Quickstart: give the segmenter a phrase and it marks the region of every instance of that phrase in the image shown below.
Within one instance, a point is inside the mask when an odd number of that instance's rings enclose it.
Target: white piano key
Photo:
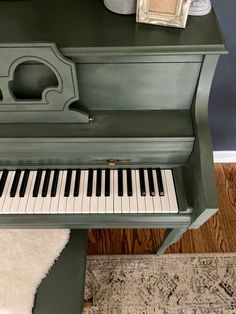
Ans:
[[[130,209],[129,208],[129,199],[127,189],[127,174],[126,170],[122,170],[123,180],[123,197],[121,197],[122,205],[121,204],[122,208],[122,213],[129,213]]]
[[[136,213],[138,212],[137,201],[137,190],[136,179],[135,170],[131,170],[132,186],[132,192],[133,192],[131,197],[129,197],[130,211],[130,213]]]
[[[2,194],[2,196],[0,198],[0,211],[1,213],[2,209],[5,199],[6,195],[7,188],[8,190],[8,186],[10,183],[12,174],[12,170],[11,172],[9,171],[8,173],[7,180],[6,180]],[[2,173],[0,174],[3,174],[3,170]]]
[[[143,196],[141,196],[140,185],[139,174],[139,170],[135,170],[136,182],[137,199],[138,209],[138,213],[145,213],[146,211],[145,197]]]
[[[90,205],[91,197],[88,197],[87,194],[88,181],[88,177],[89,171],[87,170],[83,171],[85,172],[84,183],[83,193],[82,208],[82,213],[86,214],[90,213]]]
[[[153,201],[153,197],[151,196],[150,195],[149,183],[148,176],[148,171],[146,170],[144,170],[144,177],[146,189],[146,197],[144,197],[145,199],[146,209],[146,213],[154,213]]]
[[[10,191],[13,180],[14,179],[15,171],[12,171],[8,173],[8,175],[5,185],[3,193],[1,198],[0,199],[0,209],[2,213],[10,213],[6,211],[5,207],[4,203],[5,205],[5,200],[6,200],[9,195],[10,197]]]
[[[74,194],[74,189],[76,173],[76,170],[73,170],[72,173],[71,180],[70,193],[68,197],[67,196],[66,209],[66,213],[73,213],[74,211],[74,206],[75,198],[73,194]]]
[[[42,213],[49,213],[50,209],[51,199],[51,191],[53,179],[54,173],[54,171],[51,171],[50,173],[50,177],[48,187],[47,193],[46,197],[43,198],[42,211]]]
[[[105,188],[105,170],[102,170],[101,173],[101,195],[102,196],[98,197],[98,213],[106,213],[106,205]]]
[[[11,213],[18,213],[18,208],[20,200],[20,198],[19,194],[22,182],[23,181],[24,171],[21,171],[19,180],[16,191],[15,195],[12,199],[11,197],[9,202],[7,202],[10,207],[9,206],[8,210],[6,206],[6,211],[9,211]]]
[[[118,170],[114,170],[114,213],[121,213],[122,211],[122,202],[121,197],[118,196]]]
[[[74,213],[78,213],[76,214],[82,213],[82,207],[83,195],[84,185],[85,175],[85,171],[81,171],[80,175],[79,192],[79,196],[77,197],[75,197],[74,208]]]
[[[90,213],[96,214],[98,211],[98,197],[96,195],[96,191],[97,175],[97,170],[93,170],[93,179],[92,190],[92,194],[90,202]]]
[[[113,213],[114,207],[114,172],[112,169],[110,172],[110,196],[105,197],[106,205],[106,213]]]
[[[58,212],[59,213],[65,213],[66,208],[67,198],[64,196],[65,188],[67,173],[66,169],[64,172],[63,170],[63,174],[61,184],[61,188],[59,200],[57,213]]]
[[[26,208],[30,194],[31,189],[34,184],[34,176],[36,172],[32,171],[30,171],[26,188],[24,197],[21,197],[20,200],[18,207],[18,213],[26,213]]]
[[[163,182],[164,196],[160,196],[162,205],[163,213],[169,213],[171,212],[170,207],[169,199],[168,194],[167,185],[166,181],[165,170],[161,170],[162,180]]]
[[[43,185],[46,172],[47,171],[43,171],[42,174],[40,184],[38,196],[36,198],[34,209],[34,213],[37,214],[41,214],[43,201],[43,197],[41,196],[42,194]]]
[[[167,187],[169,200],[170,206],[170,211],[173,213],[178,213],[178,206],[176,196],[175,188],[173,179],[173,175],[171,170],[165,170],[165,174]]]
[[[3,207],[4,208],[4,212],[9,213],[11,213],[11,206],[14,199],[13,197],[10,197],[10,193],[13,183],[16,171],[15,173],[14,171],[14,174],[11,179],[10,185],[8,187],[7,195],[6,195]],[[19,190],[19,181],[18,183],[16,193],[15,195],[16,199],[17,200],[18,200],[17,193]],[[20,175],[20,180],[22,177],[22,172]],[[17,204],[18,206],[18,201]]]
[[[28,214],[33,214],[34,210],[35,203],[36,199],[37,198],[33,197],[33,191],[36,178],[37,172],[38,171],[34,171],[30,172],[32,173],[32,181],[30,187],[29,193],[26,206],[25,211]]]
[[[153,196],[154,212],[155,213],[162,213],[163,209],[162,211],[162,205],[161,200],[159,195],[159,191],[157,181],[156,171],[154,170],[152,170],[153,176],[154,186],[155,196]]]
[[[58,213],[58,209],[59,203],[61,192],[61,191],[65,192],[64,191],[62,184],[63,175],[64,171],[59,171],[59,173],[57,187],[56,193],[55,197],[52,197],[50,205],[50,212],[51,214],[55,214]]]

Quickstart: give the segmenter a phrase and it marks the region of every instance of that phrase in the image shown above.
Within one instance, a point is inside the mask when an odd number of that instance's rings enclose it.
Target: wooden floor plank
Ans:
[[[195,230],[187,231],[185,235],[175,244],[168,248],[167,253],[195,253],[228,252],[236,252],[236,164],[215,164],[217,186],[219,198],[220,211],[199,229]],[[155,253],[157,247],[160,243],[164,233],[162,229],[139,229],[110,230],[91,230],[89,234],[89,245],[88,254],[150,254]]]

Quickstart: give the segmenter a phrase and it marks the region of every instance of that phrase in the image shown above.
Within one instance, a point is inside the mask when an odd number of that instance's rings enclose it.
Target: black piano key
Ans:
[[[159,193],[159,196],[164,196],[164,191],[162,177],[161,173],[161,169],[159,167],[157,170],[156,168],[157,181]]]
[[[150,196],[155,196],[154,182],[153,177],[152,169],[150,168],[146,171],[148,171],[148,176],[149,188]]]
[[[139,170],[139,174],[140,186],[140,190],[141,196],[146,196],[145,180],[144,177],[144,169],[142,168],[140,169]]]
[[[33,197],[38,197],[38,196],[40,185],[41,180],[42,176],[42,170],[38,170],[37,173],[34,186],[33,193]]]
[[[123,195],[123,178],[122,169],[118,169],[118,196],[122,197]]]
[[[8,175],[8,170],[4,169],[2,173],[2,175],[0,181],[0,197],[2,196],[4,189],[5,185]]]
[[[25,195],[25,193],[29,177],[30,172],[29,170],[25,170],[24,173],[23,178],[20,189],[19,195],[20,197],[24,197]]]
[[[92,196],[93,178],[93,170],[91,169],[89,169],[88,179],[87,192],[87,196],[90,197]]]
[[[107,169],[105,171],[105,196],[108,197],[110,196],[110,171],[111,170]]]
[[[74,188],[74,192],[73,196],[76,197],[80,196],[79,195],[80,178],[81,175],[81,171],[82,170],[78,169],[76,171],[75,183]]]
[[[18,186],[21,173],[21,170],[17,169],[19,170],[16,170],[13,181],[10,192],[10,197],[15,197],[17,189]]]
[[[64,193],[64,197],[69,197],[70,193],[71,181],[72,175],[72,171],[73,170],[69,169],[68,168],[67,173],[65,187]]]
[[[55,172],[54,173],[52,185],[51,192],[50,196],[53,197],[57,196],[56,195],[58,183],[59,174],[59,170],[57,169],[53,171]]]
[[[96,196],[99,197],[101,196],[101,192],[102,178],[102,171],[103,170],[99,169],[97,171],[97,175],[96,190]]]
[[[127,169],[127,194],[130,198],[133,194],[132,187],[132,180],[131,169]]]
[[[46,170],[44,181],[42,191],[42,197],[46,197],[47,195],[49,183],[51,172],[50,170]]]

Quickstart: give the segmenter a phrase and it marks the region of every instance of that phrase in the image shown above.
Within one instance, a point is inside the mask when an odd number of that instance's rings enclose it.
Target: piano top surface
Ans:
[[[45,41],[54,42],[62,49],[63,53],[68,52],[86,49],[94,49],[95,47],[100,51],[119,52],[124,50],[141,53],[145,52],[156,53],[226,53],[224,41],[218,26],[214,11],[207,15],[202,17],[189,17],[186,29],[180,29],[163,27],[136,23],[134,15],[124,16],[113,13],[106,9],[102,0],[74,0],[60,1],[24,0],[22,1],[0,1],[0,43],[29,42],[41,42]]]

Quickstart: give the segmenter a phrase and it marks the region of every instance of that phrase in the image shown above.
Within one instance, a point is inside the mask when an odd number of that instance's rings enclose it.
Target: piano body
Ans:
[[[208,102],[211,85],[218,58],[227,51],[213,11],[205,17],[190,17],[185,30],[166,28],[135,23],[134,16],[118,16],[106,10],[101,1],[83,0],[57,2],[53,0],[47,3],[40,1],[20,1],[0,2],[0,211],[0,228],[68,228],[81,230],[71,232],[78,241],[84,240],[84,248],[87,238],[87,228],[167,228],[165,237],[157,253],[162,254],[168,246],[178,240],[187,229],[199,227],[217,212],[218,208],[215,184],[211,141],[208,123]],[[85,249],[80,256],[83,261],[78,278],[83,278],[86,255]]]

